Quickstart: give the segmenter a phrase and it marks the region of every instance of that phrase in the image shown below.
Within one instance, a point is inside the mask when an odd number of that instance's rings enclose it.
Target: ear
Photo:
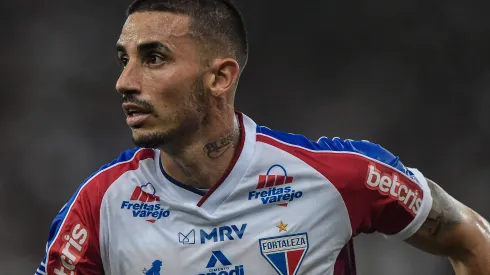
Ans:
[[[224,59],[215,59],[211,66],[209,74],[204,79],[206,85],[213,95],[218,97],[224,95],[232,89],[234,85],[237,81],[239,76],[240,70],[239,64],[234,59],[230,58],[226,58]]]

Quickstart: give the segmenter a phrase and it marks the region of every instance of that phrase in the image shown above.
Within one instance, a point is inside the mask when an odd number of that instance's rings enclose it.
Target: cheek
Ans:
[[[192,106],[194,106],[193,99],[190,95],[191,91],[186,86],[176,83],[173,85],[163,85],[158,88],[153,90],[154,91],[151,96],[151,100],[154,107],[156,113],[163,117],[172,116],[182,116],[178,114],[187,115],[185,114],[190,114],[193,110]]]
[[[163,74],[159,76],[155,75],[148,79],[146,83],[148,83],[147,89],[154,105],[168,105],[167,107],[178,105],[187,97],[188,91],[182,81],[170,75]]]
[[[147,79],[148,87],[152,103],[158,113],[169,111],[174,112],[188,112],[194,109],[196,99],[193,95],[196,89],[195,84],[198,77],[198,72],[194,72],[191,68],[185,68],[182,66],[174,66],[170,65],[161,71],[153,72]]]

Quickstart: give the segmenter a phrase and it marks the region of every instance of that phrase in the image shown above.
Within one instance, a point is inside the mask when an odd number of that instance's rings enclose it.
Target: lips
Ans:
[[[139,105],[132,103],[124,103],[122,106],[125,113],[127,117],[127,124],[132,127],[137,126],[143,123],[146,118],[148,117],[151,112],[150,110]]]
[[[122,106],[127,116],[132,116],[142,114],[149,114],[150,112],[149,110],[139,105],[132,103],[124,103]]]

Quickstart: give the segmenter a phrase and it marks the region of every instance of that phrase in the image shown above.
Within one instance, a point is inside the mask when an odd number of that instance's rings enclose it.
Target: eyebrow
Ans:
[[[160,42],[156,41],[149,41],[151,42],[146,42],[139,44],[138,43],[137,49],[138,47],[138,52],[145,52],[153,50],[160,50],[166,53],[172,53],[172,52],[167,46]],[[116,50],[119,52],[126,52],[125,48],[122,44],[118,43],[116,45]]]

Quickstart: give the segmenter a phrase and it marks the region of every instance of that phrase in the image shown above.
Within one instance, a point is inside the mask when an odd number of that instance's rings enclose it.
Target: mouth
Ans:
[[[126,103],[122,104],[123,109],[126,115],[126,116],[130,117],[139,115],[148,114],[150,113],[150,110],[139,105],[132,103]]]
[[[124,103],[122,106],[124,111],[126,115],[127,124],[131,127],[135,127],[141,125],[148,116],[149,118],[151,111],[139,105],[132,103]]]

